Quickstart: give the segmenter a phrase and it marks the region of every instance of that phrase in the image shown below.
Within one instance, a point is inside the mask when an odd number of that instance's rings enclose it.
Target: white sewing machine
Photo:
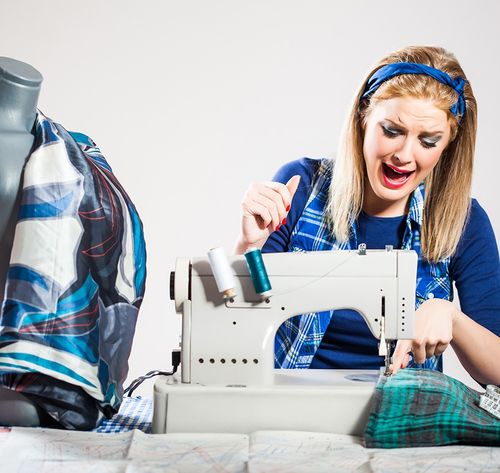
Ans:
[[[360,313],[377,340],[413,339],[417,256],[414,251],[396,250],[367,250],[363,248],[357,251],[339,251],[262,254],[272,288],[273,296],[263,301],[256,293],[243,256],[235,256],[228,258],[236,280],[236,297],[225,300],[219,292],[207,258],[179,258],[171,284],[177,312],[182,314],[181,379],[163,376],[155,383],[153,432],[237,432],[248,433],[258,430],[289,430],[318,431],[360,435],[366,423],[370,400],[379,372],[364,370],[275,370],[274,365],[274,341],[277,330],[284,321],[296,315],[335,309],[353,309]]]

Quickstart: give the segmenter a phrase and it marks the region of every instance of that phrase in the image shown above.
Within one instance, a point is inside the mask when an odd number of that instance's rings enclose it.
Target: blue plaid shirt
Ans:
[[[358,245],[357,222],[353,222],[352,235],[348,242],[338,242],[332,234],[326,218],[326,210],[332,170],[332,161],[325,159],[320,161],[310,186],[311,191],[305,207],[292,230],[288,245],[288,251],[294,252],[303,251],[320,251],[346,249],[356,249]],[[309,368],[315,354],[331,321],[333,311],[310,313],[291,318],[281,325],[275,339],[275,363],[277,368]],[[429,298],[453,299],[452,285],[449,270],[450,258],[444,259],[436,263],[431,263],[421,257],[420,240],[424,194],[424,187],[422,183],[414,192],[411,198],[409,211],[406,220],[406,226],[403,237],[402,248],[415,250],[419,256],[416,287],[416,307]],[[441,357],[427,359],[421,367],[442,370]]]

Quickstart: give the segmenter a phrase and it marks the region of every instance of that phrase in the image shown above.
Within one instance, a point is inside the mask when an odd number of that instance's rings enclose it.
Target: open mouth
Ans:
[[[387,185],[392,188],[398,188],[402,186],[407,182],[414,171],[410,171],[402,170],[398,168],[391,166],[383,162],[382,168],[383,172],[384,180]]]

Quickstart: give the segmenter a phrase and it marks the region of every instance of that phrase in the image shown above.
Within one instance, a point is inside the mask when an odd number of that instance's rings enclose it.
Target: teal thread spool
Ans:
[[[249,272],[257,295],[258,293],[264,300],[272,295],[271,289],[272,289],[264,263],[260,249],[256,248],[249,248],[244,254]]]

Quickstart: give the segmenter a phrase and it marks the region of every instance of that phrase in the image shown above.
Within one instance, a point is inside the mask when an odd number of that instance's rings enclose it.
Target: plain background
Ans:
[[[442,45],[456,54],[467,74],[479,103],[479,125],[473,193],[488,212],[497,235],[500,231],[498,127],[500,63],[497,59],[500,42],[500,4],[494,0],[478,2],[459,0],[409,2],[357,0],[338,2],[331,0],[151,0],[142,2],[121,0],[53,1],[0,0],[0,55],[25,61],[40,71],[45,78],[39,106],[44,113],[68,129],[87,133],[97,142],[138,209],[144,224],[148,255],[147,293],[140,313],[130,364],[129,380],[151,369],[170,369],[170,350],[179,342],[180,320],[168,295],[168,280],[177,256],[204,255],[209,248],[220,245],[231,251],[239,229],[240,200],[251,181],[269,179],[281,164],[300,157],[332,157],[348,105],[358,84],[372,65],[388,52],[410,44]],[[444,361],[449,373],[461,377],[458,363],[449,356]],[[151,396],[151,382],[139,392]]]

